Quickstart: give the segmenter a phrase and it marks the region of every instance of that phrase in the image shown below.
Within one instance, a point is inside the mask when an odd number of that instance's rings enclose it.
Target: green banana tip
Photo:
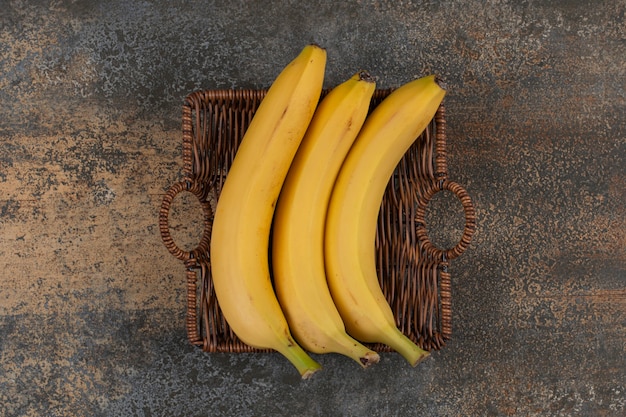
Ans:
[[[321,366],[317,367],[309,368],[301,372],[301,379],[304,380],[310,379],[314,374],[318,372],[322,369]]]
[[[412,367],[415,367],[426,359],[430,356],[430,352],[428,351],[422,351],[421,355],[416,358],[411,364]]]

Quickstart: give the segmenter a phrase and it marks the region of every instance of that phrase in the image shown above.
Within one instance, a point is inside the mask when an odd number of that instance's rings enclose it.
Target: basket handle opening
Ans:
[[[425,253],[430,256],[445,262],[458,257],[469,247],[474,233],[476,229],[476,216],[474,207],[471,199],[468,193],[462,186],[455,182],[446,180],[442,180],[427,189],[423,196],[417,201],[416,220],[416,233],[420,246]],[[430,241],[426,227],[425,216],[427,205],[436,194],[445,190],[452,192],[460,201],[462,205],[465,217],[465,224],[462,236],[457,244],[453,247],[449,249],[442,249],[437,247]]]
[[[163,242],[170,253],[178,259],[183,261],[187,261],[194,258],[201,258],[207,256],[209,249],[213,211],[209,202],[203,199],[206,194],[204,188],[197,182],[189,179],[185,179],[171,186],[166,193],[163,198],[159,216],[159,226]],[[183,191],[191,193],[197,197],[202,207],[204,220],[204,228],[202,236],[199,243],[196,248],[190,251],[185,251],[178,246],[171,235],[169,227],[169,214],[172,203],[177,195]]]

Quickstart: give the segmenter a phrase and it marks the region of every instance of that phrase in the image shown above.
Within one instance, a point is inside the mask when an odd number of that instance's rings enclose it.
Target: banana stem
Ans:
[[[374,364],[379,362],[380,358],[378,354],[350,337],[339,337],[335,340],[338,346],[331,350],[336,352],[340,352],[348,356],[358,363],[364,368],[367,368]]]
[[[359,362],[363,368],[367,368],[374,364],[379,362],[380,358],[378,354],[375,352],[368,351],[363,355],[359,358]]]
[[[290,343],[275,349],[280,353],[287,358],[292,365],[296,367],[302,378],[303,379],[309,379],[313,374],[321,369],[321,365],[313,359],[297,344],[290,338]]]
[[[397,329],[395,329],[396,331],[390,333],[389,341],[383,342],[396,351],[409,362],[412,367],[414,367],[429,356],[429,352],[422,349]]]

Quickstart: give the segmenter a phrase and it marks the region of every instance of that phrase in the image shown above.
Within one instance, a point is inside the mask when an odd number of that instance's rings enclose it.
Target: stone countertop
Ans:
[[[626,178],[624,169],[626,126],[626,1],[527,1],[396,1],[232,2],[19,1],[3,0],[0,15],[0,253],[4,265],[0,289],[0,416],[623,416],[626,412]],[[475,203],[479,226],[469,250],[451,264],[453,284],[453,337],[444,348],[413,370],[396,353],[384,353],[378,366],[363,371],[349,359],[336,355],[315,355],[325,369],[304,382],[279,354],[206,354],[187,343],[184,322],[186,288],[184,267],[162,245],[157,218],[164,191],[181,177],[181,108],[185,95],[199,89],[267,87],[284,64],[308,42],[316,42],[328,50],[326,87],[334,86],[359,69],[368,69],[385,89],[434,71],[446,82],[450,178],[465,186]],[[175,210],[177,240],[193,245],[199,237],[198,206],[183,196]],[[443,241],[454,241],[455,226],[441,219],[433,232]]]

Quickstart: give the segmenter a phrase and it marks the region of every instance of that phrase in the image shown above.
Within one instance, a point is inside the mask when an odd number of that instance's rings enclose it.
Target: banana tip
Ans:
[[[415,367],[420,363],[424,361],[424,360],[430,356],[430,352],[426,351],[424,351],[424,353],[417,358],[411,365],[413,366],[411,367]]]
[[[372,83],[375,82],[375,78],[366,70],[361,70],[358,72],[358,76],[360,80]]]
[[[321,45],[316,42],[311,42],[307,45],[314,47],[324,50],[325,50],[327,49],[321,46]]]
[[[374,364],[379,362],[380,360],[380,356],[375,352],[367,352],[364,356],[359,358],[360,361],[363,368],[368,368]]]
[[[308,369],[304,371],[301,375],[302,380],[306,380],[311,378],[313,374],[314,374],[320,370],[322,368],[315,368],[313,369]]]
[[[445,91],[447,90],[447,85],[443,79],[438,75],[434,75],[434,80],[441,89]]]

